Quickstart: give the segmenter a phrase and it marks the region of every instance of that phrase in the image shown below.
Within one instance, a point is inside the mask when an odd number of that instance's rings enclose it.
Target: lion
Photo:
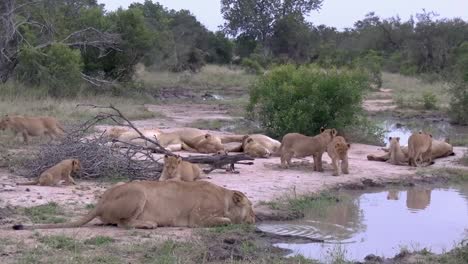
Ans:
[[[241,191],[230,190],[205,181],[186,182],[182,181],[135,181],[126,183],[115,185],[103,193],[96,206],[87,215],[76,221],[67,223],[32,225],[14,225],[13,230],[29,229],[74,228],[82,226],[97,217],[105,224],[115,224],[119,227],[152,229],[165,226],[176,227],[208,227],[231,224],[240,224],[244,223],[255,224],[255,216],[251,202]]]
[[[23,137],[23,141],[28,144],[29,140],[29,137],[32,137],[45,135],[49,136],[51,141],[58,137],[64,136],[64,129],[58,122],[55,118],[51,117],[36,117],[14,116],[5,115],[3,119],[0,122],[0,130],[11,129],[14,133],[15,140],[20,133]]]
[[[408,162],[409,166],[417,167],[419,162],[422,163],[427,160],[431,165],[432,161],[432,155],[431,151],[432,143],[432,135],[422,132],[414,133],[409,137],[408,144]]]
[[[157,140],[160,145],[170,151],[177,151],[184,150],[192,152],[209,153],[215,153],[224,150],[224,145],[219,137],[195,128],[183,128],[172,132],[163,132],[158,129],[146,129],[141,131],[144,136],[153,139]],[[153,144],[140,138],[140,136],[137,132],[132,130],[118,134],[117,140],[134,144],[146,146],[150,146]],[[125,144],[118,142],[116,146],[125,146]]]
[[[327,129],[321,128],[321,134],[311,137],[307,136],[297,133],[291,133],[287,134],[283,137],[282,142],[280,147],[281,159],[281,167],[286,168],[291,165],[291,160],[293,157],[300,158],[312,155],[314,160],[314,171],[323,171],[322,164],[322,157],[323,153],[327,150],[327,146],[333,139],[337,133],[336,129]]]
[[[50,168],[46,170],[34,181],[22,183],[17,183],[17,185],[29,185],[52,186],[56,186],[63,180],[67,186],[71,184],[76,185],[76,183],[72,177],[71,178],[71,173],[77,173],[81,168],[81,162],[77,159],[67,159],[62,161]]]
[[[281,144],[280,142],[269,137],[261,134],[253,134],[251,135],[247,135],[243,137],[242,144],[242,148],[243,152],[254,158],[267,158],[273,155],[277,155],[280,148]]]
[[[342,136],[337,136],[333,138],[333,140],[328,144],[327,148],[327,152],[332,161],[333,171],[334,169],[333,176],[338,176],[339,174],[339,164],[341,160],[341,169],[342,173],[347,174],[349,174],[348,153],[348,148],[349,150],[350,146]]]
[[[447,142],[442,141],[433,139],[432,142],[431,152],[432,160],[439,158],[442,158],[456,155],[453,151],[453,146]],[[389,160],[390,158],[390,148],[382,148],[382,150],[386,152],[386,153],[380,156],[369,154],[367,157],[368,160],[375,161],[380,161],[385,162]],[[407,164],[408,162],[408,147],[401,147],[401,151],[403,152],[404,157],[403,162]]]
[[[181,157],[179,157],[164,155],[164,167],[159,181],[171,180],[194,181],[198,179],[202,179],[201,174],[201,170],[199,166],[195,164],[185,161],[183,161]]]
[[[385,162],[387,162],[394,165],[406,165],[408,162],[408,157],[406,153],[406,156],[402,149],[399,142],[400,141],[400,137],[389,137],[390,146],[389,149],[389,159]]]

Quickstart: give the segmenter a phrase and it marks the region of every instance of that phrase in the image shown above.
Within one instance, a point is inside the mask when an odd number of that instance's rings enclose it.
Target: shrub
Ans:
[[[437,98],[435,94],[431,92],[424,92],[422,96],[422,97],[424,108],[428,110],[435,109],[437,108]]]
[[[251,90],[248,111],[253,118],[257,118],[270,135],[278,137],[290,132],[296,132],[308,135],[315,135],[322,126],[331,127],[342,129],[352,125],[359,117],[362,112],[362,102],[364,93],[369,87],[367,76],[364,72],[352,70],[339,69],[324,70],[316,66],[302,66],[298,68],[292,65],[285,65],[273,69],[267,74],[261,77],[254,85]]]
[[[248,58],[244,58],[241,63],[241,65],[245,70],[247,73],[252,74],[261,74],[263,71],[262,66],[256,61]]]
[[[365,54],[355,59],[355,66],[365,68],[369,75],[369,78],[373,84],[375,84],[379,89],[382,85],[382,68],[383,60],[381,56],[376,51],[372,50],[370,50]]]
[[[456,49],[455,54],[456,58],[453,71],[452,84],[450,91],[452,98],[450,106],[450,113],[452,121],[456,123],[461,124],[468,125],[468,42],[464,42],[460,47]]]
[[[83,64],[79,50],[73,50],[62,44],[53,44],[43,52],[30,48],[25,48],[21,51],[19,60],[20,62],[17,69],[17,75],[19,80],[23,82],[31,85],[48,87],[48,92],[53,96],[71,96],[75,95],[79,92],[79,88],[81,84],[81,71]]]

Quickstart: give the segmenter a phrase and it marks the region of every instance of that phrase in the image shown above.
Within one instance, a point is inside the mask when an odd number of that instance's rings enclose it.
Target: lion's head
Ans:
[[[244,223],[253,224],[255,223],[255,214],[253,210],[251,201],[240,191],[233,191],[232,200],[233,206],[230,206],[228,210],[229,217],[233,223],[238,224]]]
[[[224,151],[224,146],[221,141],[220,138],[207,133],[208,134],[203,135],[203,137],[197,144],[197,150],[203,153],[216,153],[219,151]]]
[[[265,147],[257,142],[252,138],[249,137],[249,136],[245,136],[243,140],[243,145],[244,153],[248,154],[249,156],[254,157],[267,158],[271,156],[271,152]]]
[[[0,130],[4,130],[8,128],[9,127],[11,122],[11,118],[7,115],[5,115],[0,121]]]
[[[72,162],[72,172],[75,173],[79,172],[81,169],[81,164],[79,160],[77,159],[73,159]]]
[[[178,169],[178,168],[182,161],[182,158],[180,157],[165,155],[164,158],[164,166],[163,171],[165,171],[168,178],[172,178],[176,176]]]

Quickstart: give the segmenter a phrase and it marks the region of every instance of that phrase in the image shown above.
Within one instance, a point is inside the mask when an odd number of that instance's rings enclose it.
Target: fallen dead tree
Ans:
[[[154,153],[169,155],[175,154],[161,146],[156,138],[148,138],[129,120],[125,117],[121,111],[113,106],[79,105],[76,107],[89,107],[103,110],[93,118],[74,128],[59,142],[55,144],[45,144],[41,146],[36,157],[23,164],[24,170],[21,174],[28,177],[37,177],[40,173],[64,159],[73,158],[80,159],[82,166],[82,172],[76,178],[93,179],[108,177],[114,178],[145,179],[155,180],[159,178],[163,165],[155,158]],[[220,155],[206,156],[202,155],[183,157],[184,160],[209,166],[204,173],[208,173],[216,169],[224,169],[228,171],[235,172],[234,164],[252,165],[252,162],[243,163],[239,161],[255,160],[245,154],[231,155]],[[110,121],[116,125],[126,127],[135,131],[138,136],[134,139],[141,139],[148,143],[143,146],[117,140],[110,142],[105,131],[97,135],[89,136],[90,131],[95,125],[104,122]],[[124,148],[115,146],[118,141]]]

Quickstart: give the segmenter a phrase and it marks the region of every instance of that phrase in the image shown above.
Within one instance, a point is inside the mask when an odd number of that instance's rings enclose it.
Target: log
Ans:
[[[235,170],[234,164],[253,165],[253,162],[241,162],[239,161],[251,160],[255,159],[245,154],[240,154],[232,155],[224,154],[222,155],[216,154],[211,156],[201,155],[182,157],[183,160],[193,163],[206,164],[210,166],[211,168],[203,171],[207,174],[211,172],[216,169],[224,169],[227,171],[234,173],[240,173]]]

